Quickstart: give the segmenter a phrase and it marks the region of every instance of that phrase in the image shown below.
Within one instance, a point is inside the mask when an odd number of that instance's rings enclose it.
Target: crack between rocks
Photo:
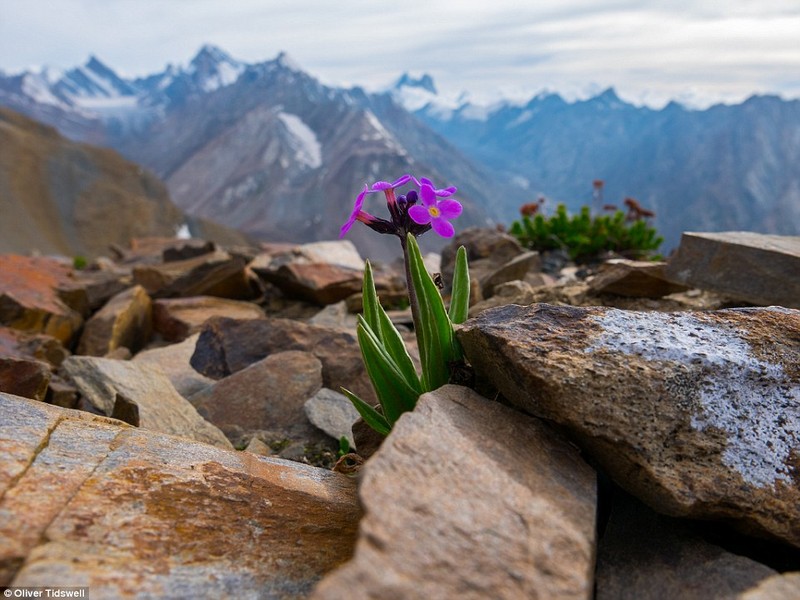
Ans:
[[[29,461],[18,475],[12,478],[5,490],[0,495],[0,503],[2,503],[7,493],[15,488],[18,484],[25,476],[33,465],[38,457],[49,445],[52,434],[55,430],[66,417],[60,415],[48,430],[45,436],[36,447]]]

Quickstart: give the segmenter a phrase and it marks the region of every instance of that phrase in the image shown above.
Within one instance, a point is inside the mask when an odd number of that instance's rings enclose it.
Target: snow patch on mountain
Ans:
[[[39,75],[33,73],[29,73],[23,76],[21,87],[23,93],[31,98],[35,101],[41,104],[50,105],[65,108],[67,107],[58,97],[54,95],[45,79]]]
[[[298,162],[312,169],[319,168],[322,164],[322,147],[315,133],[301,118],[296,115],[284,112],[279,112],[278,117],[286,127],[292,139],[292,146],[295,151],[295,157]]]

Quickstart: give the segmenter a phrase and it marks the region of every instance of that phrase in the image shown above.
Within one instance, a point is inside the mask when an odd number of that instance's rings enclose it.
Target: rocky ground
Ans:
[[[118,255],[77,270],[65,259],[4,255],[0,266],[0,586],[88,586],[91,598],[141,597],[350,598],[799,598],[800,582],[800,238],[740,234],[685,234],[679,251],[666,263],[640,263],[614,258],[579,268],[558,255],[527,252],[501,231],[467,229],[439,256],[426,257],[431,271],[442,271],[446,295],[456,247],[464,243],[470,258],[473,306],[458,335],[475,374],[473,389],[452,384],[425,395],[381,444],[362,427],[340,386],[374,401],[355,337],[363,260],[348,241],[221,248],[198,240],[140,239]],[[399,265],[377,265],[378,292],[415,356],[414,338]],[[331,469],[347,445],[366,460],[362,467]]]

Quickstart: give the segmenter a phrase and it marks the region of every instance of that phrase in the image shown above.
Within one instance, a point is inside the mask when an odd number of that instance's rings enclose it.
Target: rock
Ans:
[[[104,356],[120,347],[124,347],[134,353],[141,349],[149,340],[152,330],[152,302],[143,287],[136,285],[115,296],[99,311],[87,320],[77,348],[77,353],[92,356]]]
[[[738,596],[736,600],[795,600],[800,597],[800,572],[792,572],[790,573],[777,574],[761,581],[758,585]]]
[[[143,286],[150,295],[157,298],[184,297],[208,295],[234,299],[253,299],[257,294],[252,285],[245,267],[246,263],[242,257],[230,255],[222,250],[192,258],[179,261],[169,262],[158,265],[143,265],[134,267],[133,272],[134,282]]]
[[[70,307],[82,314],[84,318],[100,309],[113,297],[131,287],[131,278],[130,269],[112,263],[108,268],[92,270],[86,269],[77,269],[73,271],[70,280],[59,285],[59,295]]]
[[[613,259],[605,262],[598,274],[588,281],[590,289],[597,294],[611,294],[632,297],[660,298],[667,295],[688,290],[687,286],[670,282],[665,279],[664,271],[666,262],[636,261],[625,259]]]
[[[348,398],[340,393],[326,388],[322,388],[304,403],[305,414],[310,422],[338,442],[342,437],[346,437],[351,447],[356,448],[351,426],[361,417],[358,412]]]
[[[307,352],[288,351],[275,353],[215,383],[211,386],[191,396],[189,400],[202,416],[218,427],[239,447],[242,442],[246,443],[255,432],[262,431],[268,432],[264,437],[281,440],[296,440],[312,436],[317,432],[306,417],[303,407],[305,401],[315,394],[322,386],[322,365],[314,355]]]
[[[596,580],[596,600],[616,600],[622,598],[635,598],[639,600],[660,600],[664,598],[674,598],[684,600],[702,600],[735,598],[738,594],[775,574],[774,570],[749,558],[737,555],[706,541],[684,522],[659,515],[631,497],[621,493],[615,495],[611,517],[598,548]]]
[[[720,293],[755,305],[776,305],[800,309],[800,236],[767,235],[749,232],[693,233],[683,233],[679,248],[669,262],[666,271],[667,277],[679,283]]]
[[[133,402],[138,408],[139,427],[185,437],[224,448],[232,447],[221,431],[203,419],[189,402],[179,395],[166,376],[160,369],[147,365],[102,358],[73,356],[64,361],[61,370],[65,377],[72,381],[85,399],[100,413],[107,416],[114,414],[115,406],[121,403],[123,407]]]
[[[286,297],[302,300],[320,305],[333,304],[361,291],[364,263],[353,244],[348,240],[336,240],[300,245],[259,255],[251,264],[252,270],[264,280],[280,289]]]
[[[365,263],[355,246],[350,240],[335,240],[314,242],[303,244],[297,247],[296,251],[307,258],[311,263],[326,263],[344,268],[363,272]]]
[[[261,456],[270,456],[272,453],[270,448],[262,441],[257,437],[253,436],[250,440],[246,446],[245,451]]]
[[[322,363],[323,386],[336,390],[344,386],[368,402],[378,403],[365,369],[355,335],[338,330],[320,327],[286,319],[237,320],[223,317],[212,317],[203,326],[191,364],[199,372],[214,379],[220,379],[274,353],[289,350],[307,351],[313,353]]]
[[[212,316],[226,316],[231,318],[252,319],[264,317],[264,311],[258,306],[252,303],[209,296],[197,296],[188,298],[158,299],[153,304],[153,323],[155,331],[169,342],[180,342],[193,334],[198,333],[203,323]]]
[[[1,255],[0,260],[3,266],[0,270],[0,323],[9,327],[31,333],[41,333],[49,335],[57,339],[66,347],[70,346],[83,322],[81,315],[64,303],[58,292],[59,286],[69,281],[71,269],[56,260],[39,257],[27,257],[15,255]]]
[[[185,398],[213,384],[213,380],[202,375],[193,369],[190,364],[191,357],[195,350],[196,344],[200,333],[196,333],[180,343],[162,347],[148,349],[138,353],[132,360],[136,363],[157,367],[165,374],[179,394]]]
[[[59,341],[51,336],[40,334],[30,334],[14,329],[0,326],[0,357],[8,357],[32,359],[43,361],[57,368],[69,354]]]
[[[510,261],[525,252],[517,239],[510,235],[493,229],[470,227],[458,233],[451,242],[441,252],[441,270],[446,289],[451,288],[456,254],[459,247],[463,245],[466,250],[471,273],[474,264],[483,259],[489,259],[489,263],[495,268]]]
[[[361,291],[362,285],[362,272],[334,265],[323,263],[291,263],[277,267],[274,271],[263,273],[261,277],[281,290],[287,297],[306,301],[321,305],[333,304]]]
[[[495,268],[489,268],[485,275],[477,277],[481,287],[481,293],[483,298],[489,298],[494,295],[496,287],[505,283],[518,280],[524,280],[529,272],[538,270],[541,264],[538,252],[525,252],[517,256]]]
[[[0,541],[0,586],[87,586],[93,598],[154,597],[267,597],[296,598],[308,596],[318,579],[351,556],[360,514],[353,481],[344,476],[309,466],[222,449],[150,431],[134,429],[111,420],[0,394],[0,442],[4,460],[0,461]]]
[[[742,530],[800,546],[800,493],[796,473],[800,439],[800,312],[788,309],[741,309],[691,313],[637,312],[603,308],[556,307],[542,304],[528,307],[510,306],[492,309],[465,323],[457,332],[469,362],[515,406],[564,426],[620,485],[663,514],[734,521]]]
[[[0,357],[0,392],[11,394],[41,401],[45,399],[51,375],[50,367],[43,362],[33,359],[6,357]]]
[[[311,597],[316,600],[332,598],[588,598],[592,596],[595,526],[595,472],[580,459],[578,452],[542,422],[485,399],[465,387],[447,386],[421,397],[415,411],[403,415],[378,451],[363,468],[359,495],[365,511],[353,560],[324,579]]]
[[[346,300],[337,303],[328,305],[321,310],[307,321],[311,325],[335,329],[340,329],[355,333],[357,328],[357,316],[349,312]]]
[[[492,297],[478,302],[469,307],[469,316],[473,317],[478,315],[487,309],[510,304],[528,305],[532,303],[536,297],[534,288],[528,282],[516,280],[508,282],[497,286]]]

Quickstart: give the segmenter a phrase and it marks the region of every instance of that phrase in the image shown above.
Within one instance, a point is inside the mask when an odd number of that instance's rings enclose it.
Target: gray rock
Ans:
[[[215,383],[211,386],[191,396],[189,400],[206,419],[221,429],[230,440],[239,445],[248,442],[254,433],[263,432],[260,437],[275,440],[307,441],[314,437],[325,437],[308,421],[303,407],[304,403],[322,387],[322,364],[311,352],[287,351],[273,354]]]
[[[778,574],[764,580],[753,588],[737,596],[737,600],[797,600],[800,596],[800,572],[792,572],[788,573]]]
[[[667,277],[679,283],[724,294],[751,304],[764,305],[777,305],[793,308],[800,308],[800,236],[788,236],[768,235],[745,232],[699,233],[683,233],[679,248],[668,264],[666,271]]]
[[[352,431],[353,425],[360,415],[351,402],[343,394],[327,388],[323,388],[305,402],[304,409],[309,421],[337,441],[342,437],[347,437],[351,447],[355,447]]]
[[[666,263],[651,261],[638,261],[623,259],[613,259],[607,261],[603,264],[599,273],[587,282],[593,292],[601,294],[612,294],[629,297],[660,298],[666,295],[688,290],[687,286],[670,282],[665,277],[664,272]]]
[[[465,323],[457,333],[472,366],[494,384],[514,406],[562,424],[622,486],[660,512],[675,516],[731,520],[746,532],[767,535],[800,547],[800,489],[795,483],[800,444],[800,311],[778,308],[686,313],[631,312],[599,307],[588,308],[558,307],[540,304],[528,307],[510,306],[492,309]]]
[[[595,524],[595,472],[580,459],[578,452],[542,422],[485,399],[464,387],[446,386],[421,397],[415,411],[403,415],[378,452],[364,465],[359,494],[365,509],[354,559],[322,581],[312,596],[316,600],[335,598],[576,598],[589,599],[592,595]]]
[[[157,348],[152,348],[138,353],[132,360],[135,363],[152,366],[161,370],[168,378],[178,393],[185,398],[206,388],[213,384],[214,380],[204,376],[193,369],[189,363],[199,337],[199,332],[179,343]]]
[[[139,424],[142,428],[184,437],[211,444],[223,448],[232,448],[231,444],[219,429],[201,417],[195,408],[175,390],[170,381],[160,369],[147,365],[102,358],[73,356],[64,361],[60,370],[78,389],[84,398],[99,412],[107,416],[113,415],[118,401],[124,404],[134,403],[138,408]]]

